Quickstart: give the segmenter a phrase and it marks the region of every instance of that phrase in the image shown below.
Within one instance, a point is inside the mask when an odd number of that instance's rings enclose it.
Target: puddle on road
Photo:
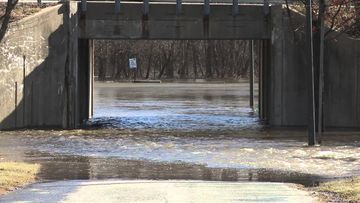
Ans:
[[[86,157],[64,156],[53,156],[41,154],[28,154],[30,162],[41,163],[41,170],[39,176],[42,180],[59,180],[82,179],[115,179],[134,180],[138,179],[153,180],[193,180],[216,181],[249,181],[272,182],[280,182],[301,184],[307,186],[314,186],[318,185],[320,181],[326,180],[318,176],[293,172],[275,171],[264,169],[247,169],[225,168],[212,168],[199,164],[191,164],[179,162],[175,163],[155,162],[135,160],[125,160],[113,158],[98,158]]]

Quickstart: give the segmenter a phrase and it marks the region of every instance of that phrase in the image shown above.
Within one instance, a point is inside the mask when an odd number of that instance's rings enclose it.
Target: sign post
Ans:
[[[129,58],[129,67],[133,74],[134,82],[136,79],[136,74],[137,66],[137,62],[136,58]]]

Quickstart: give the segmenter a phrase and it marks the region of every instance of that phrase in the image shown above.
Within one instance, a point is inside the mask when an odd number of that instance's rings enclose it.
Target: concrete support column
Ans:
[[[149,13],[149,0],[143,0],[143,15],[147,16]]]
[[[283,77],[285,69],[286,64],[284,59],[285,55],[284,50],[285,40],[285,33],[283,25],[283,14],[281,6],[272,6],[271,9],[271,16],[269,16],[269,20],[271,20],[272,33],[271,39],[267,41],[266,46],[270,46],[265,48],[266,54],[266,63],[264,64],[266,73],[267,87],[267,96],[269,96],[267,103],[267,108],[266,113],[268,113],[268,121],[271,126],[281,126],[285,124],[287,119],[284,119],[284,110],[286,107],[284,103],[284,85],[286,85],[286,81]]]
[[[250,107],[253,108],[254,106],[254,77],[255,61],[254,44],[254,40],[251,40],[250,45],[250,49],[251,63],[249,76],[250,82]]]
[[[258,85],[258,99],[259,117],[262,121],[264,117],[264,113],[263,106],[264,108],[263,99],[264,98],[263,91],[263,55],[262,57],[263,42],[261,39],[258,44],[258,69],[259,73],[258,80],[259,80]]]
[[[210,0],[204,0],[204,16],[209,16],[210,14]]]
[[[88,74],[89,80],[89,86],[88,90],[89,94],[89,103],[88,118],[92,118],[93,116],[93,98],[94,80],[94,40],[89,40],[89,76]]]
[[[79,39],[78,46],[78,72],[77,95],[78,103],[77,108],[79,117],[78,118],[78,123],[82,125],[83,121],[89,118],[90,102],[91,87],[90,84],[91,84],[90,79],[90,47],[90,43],[88,39]]]
[[[233,4],[232,13],[234,17],[238,15],[239,13],[239,11],[238,0],[233,0]]]
[[[264,0],[264,5],[263,12],[264,10],[264,15],[267,16],[270,12],[269,0]]]
[[[87,8],[87,0],[81,0],[81,10],[82,12],[86,12]]]
[[[120,13],[121,7],[121,1],[119,0],[115,0],[115,13],[118,14]]]
[[[146,39],[147,38],[149,37],[149,25],[148,21],[149,19],[149,0],[144,0],[143,3],[143,8],[142,25],[142,37]]]
[[[204,0],[203,17],[203,30],[204,36],[207,40],[209,38],[210,22],[209,23],[210,19],[210,0]]]
[[[182,13],[182,0],[176,0],[176,14],[178,15]]]
[[[67,128],[74,128],[78,127],[80,118],[79,108],[79,101],[78,97],[79,93],[78,91],[79,77],[78,78],[79,73],[78,56],[79,58],[78,49],[78,44],[79,42],[78,37],[79,31],[78,20],[80,9],[78,6],[78,2],[74,1],[68,1],[67,4],[69,13],[67,14],[68,22],[68,52],[66,70],[65,76],[66,78],[66,105],[66,116],[64,116],[63,126]]]
[[[269,108],[270,110],[270,99],[271,85],[270,76],[271,72],[270,67],[271,69],[270,52],[271,45],[270,44],[270,40],[263,40],[261,44],[261,66],[260,75],[261,73],[259,80],[261,80],[260,84],[259,89],[261,92],[260,96],[261,98],[261,107],[260,118],[267,123],[269,122],[270,113]]]

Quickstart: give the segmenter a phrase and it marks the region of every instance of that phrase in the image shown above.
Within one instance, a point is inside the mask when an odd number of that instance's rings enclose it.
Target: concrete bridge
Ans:
[[[92,79],[93,61],[94,56],[93,49],[93,39],[120,39],[124,40],[135,39],[164,40],[232,40],[240,39],[245,40],[258,40],[262,47],[261,50],[252,50],[255,51],[261,51],[263,56],[262,67],[259,67],[262,76],[260,96],[260,115],[262,119],[266,120],[269,115],[267,99],[267,95],[266,74],[270,74],[267,67],[271,67],[270,60],[270,41],[275,27],[280,25],[275,24],[281,14],[281,6],[272,6],[268,3],[262,4],[248,4],[238,5],[237,1],[229,2],[223,2],[210,5],[208,0],[203,3],[159,2],[150,3],[146,1],[142,2],[124,2],[118,5],[119,1],[113,2],[87,2],[83,1],[78,7],[78,49],[80,54],[78,58],[79,64],[78,68],[81,73],[87,73],[78,76],[84,83],[83,87],[80,91],[82,101],[78,103],[85,104],[81,112],[81,119],[86,119],[92,115],[92,90],[93,83]]]
[[[304,20],[301,15],[293,13],[291,22],[281,3],[267,2],[260,4],[242,4],[238,1],[210,3],[206,0],[205,3],[172,2],[80,2],[70,1],[44,9],[39,13],[11,25],[0,47],[0,116],[0,129],[57,127],[58,128],[76,128],[92,115],[92,97],[94,56],[93,39],[172,39],[176,40],[189,39],[235,39],[254,40],[261,45],[259,50],[260,64],[259,92],[260,118],[265,120],[271,126],[307,126],[308,71],[305,67],[304,36],[302,32]],[[360,49],[359,42],[342,36],[341,43],[327,42],[325,73],[328,82],[325,91],[325,126],[330,127],[355,128],[360,127],[360,84],[356,82],[360,75]],[[293,27],[298,29],[295,33]]]

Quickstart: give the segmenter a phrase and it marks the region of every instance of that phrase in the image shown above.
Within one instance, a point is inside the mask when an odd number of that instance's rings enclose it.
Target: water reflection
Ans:
[[[99,179],[118,178],[127,180],[136,179],[167,180],[195,180],[218,181],[252,181],[281,182],[298,183],[308,186],[314,186],[325,179],[314,175],[290,172],[269,170],[265,169],[245,169],[223,168],[212,168],[199,164],[191,164],[179,162],[175,163],[142,161],[138,160],[126,160],[114,158],[99,158],[76,156],[54,156],[43,154],[31,154],[27,155],[34,158],[37,156],[43,157],[40,160],[32,159],[33,162],[41,163],[41,171],[39,175],[43,180],[55,180],[78,179]]]

